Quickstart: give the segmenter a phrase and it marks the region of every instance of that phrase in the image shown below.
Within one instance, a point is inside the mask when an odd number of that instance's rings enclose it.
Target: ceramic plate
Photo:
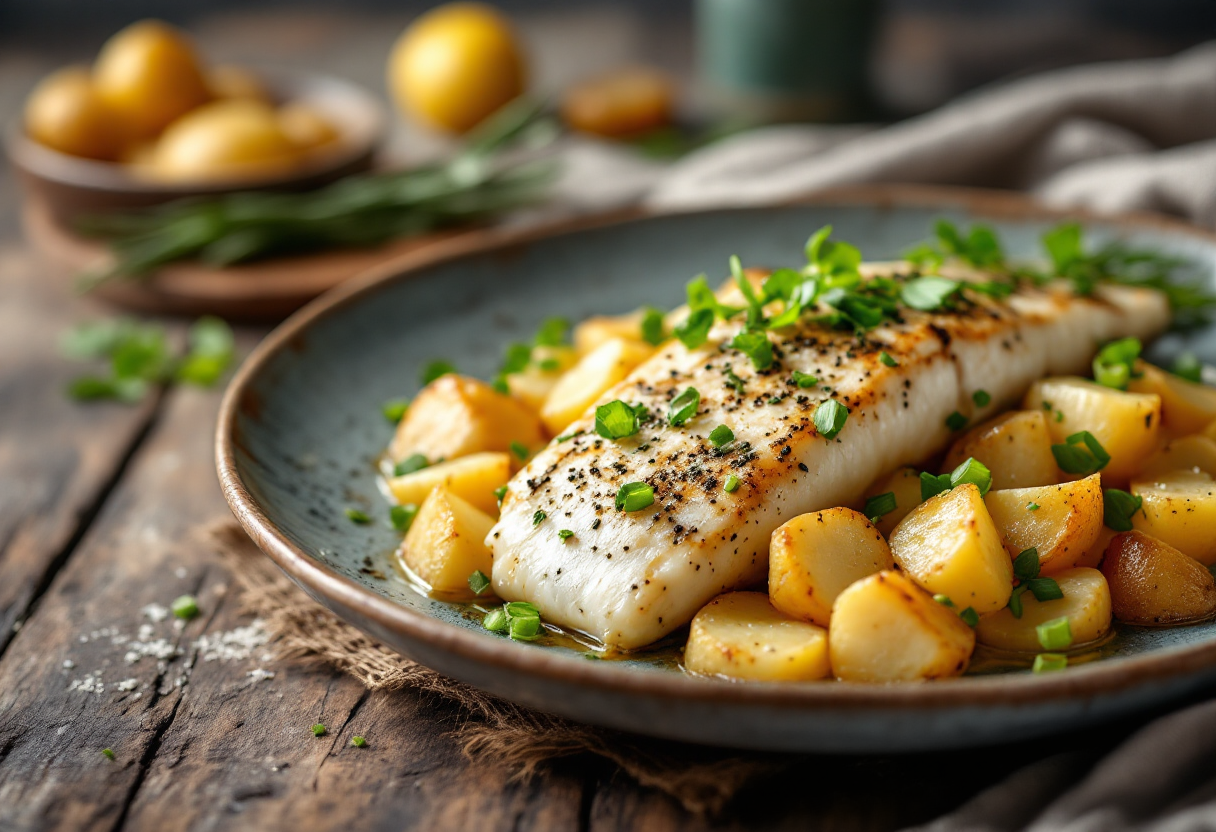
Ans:
[[[891,751],[964,747],[1062,731],[1167,703],[1216,682],[1216,622],[1171,629],[1121,629],[1101,660],[1038,676],[1019,670],[930,683],[872,686],[842,683],[740,684],[684,676],[670,647],[614,661],[588,661],[576,645],[520,644],[486,632],[466,609],[421,596],[392,567],[392,553],[398,542],[377,489],[375,462],[392,435],[380,403],[416,392],[421,367],[439,357],[480,378],[492,377],[507,342],[527,339],[545,317],[622,313],[647,303],[666,308],[681,303],[686,281],[696,273],[721,274],[731,253],[747,263],[777,265],[799,262],[809,232],[829,222],[870,259],[890,258],[927,235],[936,217],[992,223],[1014,256],[1033,255],[1039,235],[1061,217],[1017,198],[983,193],[900,188],[843,191],[797,205],[583,222],[540,231],[490,232],[435,248],[332,292],[295,315],[267,338],[246,361],[227,391],[218,428],[218,467],[225,494],[240,521],[262,549],[314,598],[351,623],[424,665],[524,705],[593,723],[680,740],[751,748],[814,751]],[[1116,237],[1190,258],[1210,272],[1216,263],[1216,238],[1181,224],[1145,218],[1088,222],[1091,241]],[[1189,348],[1216,358],[1216,331],[1191,334]],[[1159,360],[1180,349],[1187,340],[1174,334],[1153,346]],[[362,506],[377,521],[362,527],[344,517],[345,507]]]

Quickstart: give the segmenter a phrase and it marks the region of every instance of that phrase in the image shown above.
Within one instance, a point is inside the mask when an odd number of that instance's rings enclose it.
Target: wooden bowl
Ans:
[[[350,174],[369,170],[385,133],[386,117],[383,106],[368,90],[338,78],[294,70],[258,68],[254,70],[278,103],[295,102],[307,103],[329,117],[342,135],[331,151],[320,152],[301,166],[286,172],[277,172],[264,179],[217,183],[163,183],[136,176],[129,165],[71,156],[51,149],[27,137],[19,118],[10,128],[5,138],[7,152],[27,192],[27,197],[46,207],[56,220],[70,227],[79,216],[144,208],[188,197],[211,196],[237,191],[313,189]]]

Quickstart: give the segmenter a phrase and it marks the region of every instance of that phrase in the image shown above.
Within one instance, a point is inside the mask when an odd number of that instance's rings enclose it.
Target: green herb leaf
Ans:
[[[897,508],[896,496],[892,491],[868,497],[862,513],[873,523],[878,523],[881,518]]]
[[[664,314],[659,310],[653,307],[647,306],[644,310],[642,319],[640,323],[640,331],[643,340],[653,346],[658,346],[666,339]]]
[[[740,483],[739,479],[735,474],[731,474],[726,477],[723,488],[726,493],[733,493],[738,490]]]
[[[1104,524],[1109,528],[1117,532],[1124,532],[1133,530],[1133,524],[1132,520],[1136,512],[1142,510],[1143,498],[1118,489],[1111,488],[1104,490]]]
[[[962,284],[956,281],[936,276],[926,276],[913,279],[904,284],[900,296],[903,303],[910,307],[923,311],[935,311],[944,307],[950,298],[958,292]]]
[[[711,431],[708,438],[711,444],[716,448],[721,448],[727,445],[734,440],[735,436],[733,430],[725,424],[716,427]]]
[[[1061,588],[1055,579],[1048,577],[1037,577],[1026,582],[1027,589],[1030,591],[1037,601],[1042,602],[1061,599],[1065,596]]]
[[[970,627],[975,628],[979,622],[979,617],[973,607],[967,607],[958,614],[960,619]]]
[[[710,309],[701,309],[690,312],[687,318],[675,327],[674,332],[677,338],[690,350],[695,349],[705,343],[714,321],[714,312]]]
[[[947,595],[941,594],[936,594],[932,596],[934,601],[946,607],[954,607],[954,603]]]
[[[963,430],[968,424],[968,418],[958,411],[954,411],[945,419],[945,424],[950,430],[955,432]]]
[[[1183,352],[1177,357],[1172,366],[1172,373],[1182,378],[1195,383],[1202,383],[1202,374],[1203,366],[1196,355],[1190,352]]]
[[[1033,673],[1039,673],[1052,672],[1066,669],[1068,665],[1068,660],[1065,655],[1052,653],[1043,653],[1036,655],[1033,665]]]
[[[320,723],[316,723],[311,727],[311,731],[315,737],[320,737],[325,735],[327,731],[326,726]]]
[[[558,531],[558,536],[560,540],[564,543],[575,534],[573,531],[568,529],[562,529]]]
[[[922,502],[928,500],[933,497],[950,490],[952,487],[950,474],[935,475],[928,472],[922,472],[920,475],[921,493]]]
[[[773,364],[773,352],[771,343],[764,331],[748,329],[739,333],[732,339],[731,346],[748,356],[754,368],[759,372],[767,369]]]
[[[352,522],[361,525],[365,525],[371,523],[371,517],[365,512],[359,509],[348,506],[345,510],[346,517]]]
[[[476,595],[480,595],[491,586],[491,580],[481,570],[476,570],[469,575],[467,582],[470,589]]]
[[[1016,619],[1020,619],[1024,612],[1024,608],[1021,595],[1028,589],[1024,584],[1013,588],[1008,604],[1011,615]]]
[[[497,608],[488,612],[483,619],[483,627],[492,632],[500,633],[506,631],[509,624],[509,620],[504,608]]]
[[[112,749],[108,747],[101,750],[101,754],[108,759],[112,761],[115,759],[115,754]]]
[[[646,508],[654,503],[654,492],[652,487],[644,482],[630,482],[622,485],[619,489],[615,499],[615,507],[619,510],[623,510],[627,512],[635,512]]]
[[[631,406],[620,400],[614,400],[596,408],[595,417],[595,429],[597,434],[602,437],[613,440],[629,437],[639,432],[639,423],[638,412]]]
[[[493,493],[494,493],[498,507],[501,508],[503,500],[508,492],[508,485],[505,484],[495,489]]]
[[[359,748],[365,747],[366,743],[366,739],[362,736],[358,735],[352,736],[351,742],[352,746]]]
[[[534,337],[533,343],[537,346],[547,346],[552,347],[565,345],[571,325],[567,319],[559,317],[550,317],[543,322]]]
[[[809,389],[818,384],[818,379],[816,376],[804,373],[797,370],[792,371],[792,378],[799,389]]]
[[[969,483],[977,486],[982,497],[991,489],[992,479],[990,470],[974,458],[969,458],[951,472],[949,479],[951,488]]]
[[[522,461],[527,459],[529,454],[529,450],[526,445],[517,441],[512,441],[509,445],[510,450],[516,457]]]
[[[670,402],[668,407],[667,418],[668,423],[674,427],[682,426],[695,416],[700,404],[700,394],[696,388],[688,387]]]
[[[191,595],[182,595],[177,598],[171,603],[170,608],[174,616],[180,619],[188,620],[197,616],[200,611],[195,597]]]
[[[1040,506],[1039,504],[1033,502],[1029,502],[1026,507],[1028,511],[1035,511],[1039,510]]]
[[[393,506],[390,509],[390,521],[394,529],[403,533],[408,532],[417,515],[419,510],[419,506],[412,504]]]
[[[1013,570],[1015,578],[1024,583],[1037,577],[1040,571],[1040,558],[1036,546],[1022,551],[1013,561]]]
[[[1052,445],[1051,449],[1058,466],[1067,473],[1087,476],[1103,469],[1112,459],[1094,436],[1089,431],[1081,431],[1067,437],[1065,443]]]
[[[394,465],[394,476],[402,476],[417,472],[430,466],[430,461],[423,455],[419,453],[414,453]]]
[[[742,379],[735,374],[731,368],[728,366],[723,370],[727,385],[731,387],[737,394],[742,395],[745,391],[745,385]]]
[[[1126,390],[1131,379],[1135,377],[1134,366],[1141,353],[1142,345],[1138,338],[1125,338],[1110,343],[1103,347],[1095,357],[1092,364],[1095,381],[1100,384],[1115,389]]]
[[[814,412],[812,419],[818,433],[828,440],[835,438],[842,430],[850,413],[844,405],[833,399],[827,399],[819,404]]]
[[[547,519],[547,512],[537,510],[533,515],[532,522],[533,528],[539,525]]]
[[[410,405],[411,400],[407,398],[400,398],[385,402],[382,406],[382,412],[386,420],[394,424],[399,423],[405,415]]]
[[[991,396],[986,390],[976,390],[972,395],[972,399],[975,405],[980,408],[987,407],[991,402]]]
[[[1036,627],[1036,635],[1041,646],[1048,651],[1056,651],[1066,649],[1072,645],[1073,638],[1068,617],[1061,617],[1042,623]]]
[[[447,374],[454,374],[458,372],[456,366],[445,360],[435,360],[426,365],[423,370],[421,376],[422,385],[426,385]]]
[[[885,366],[892,368],[899,366],[897,361],[886,351],[882,351],[879,356],[880,362]]]

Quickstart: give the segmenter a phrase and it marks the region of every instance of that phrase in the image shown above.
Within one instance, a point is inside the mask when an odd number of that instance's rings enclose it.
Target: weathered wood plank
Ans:
[[[133,447],[139,442],[156,409],[154,398],[135,408],[115,404],[75,405],[66,400],[64,388],[82,369],[60,358],[56,342],[61,332],[74,322],[107,313],[96,305],[82,301],[71,303],[42,279],[36,261],[12,245],[0,248],[0,577],[0,653],[11,636],[103,498]]]

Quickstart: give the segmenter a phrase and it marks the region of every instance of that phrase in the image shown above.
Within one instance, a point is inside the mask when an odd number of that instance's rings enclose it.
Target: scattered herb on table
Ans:
[[[315,737],[320,737],[326,734],[327,729],[325,725],[320,723],[318,723],[311,726],[311,731]]]
[[[180,619],[187,620],[194,618],[199,614],[199,608],[195,597],[191,595],[182,595],[175,599],[171,604],[171,610],[174,616]]]
[[[352,522],[361,525],[365,525],[371,523],[371,518],[365,511],[355,508],[349,507],[345,509],[345,516]]]
[[[359,748],[365,747],[366,743],[366,739],[362,736],[356,735],[352,737],[351,742],[352,746]]]

